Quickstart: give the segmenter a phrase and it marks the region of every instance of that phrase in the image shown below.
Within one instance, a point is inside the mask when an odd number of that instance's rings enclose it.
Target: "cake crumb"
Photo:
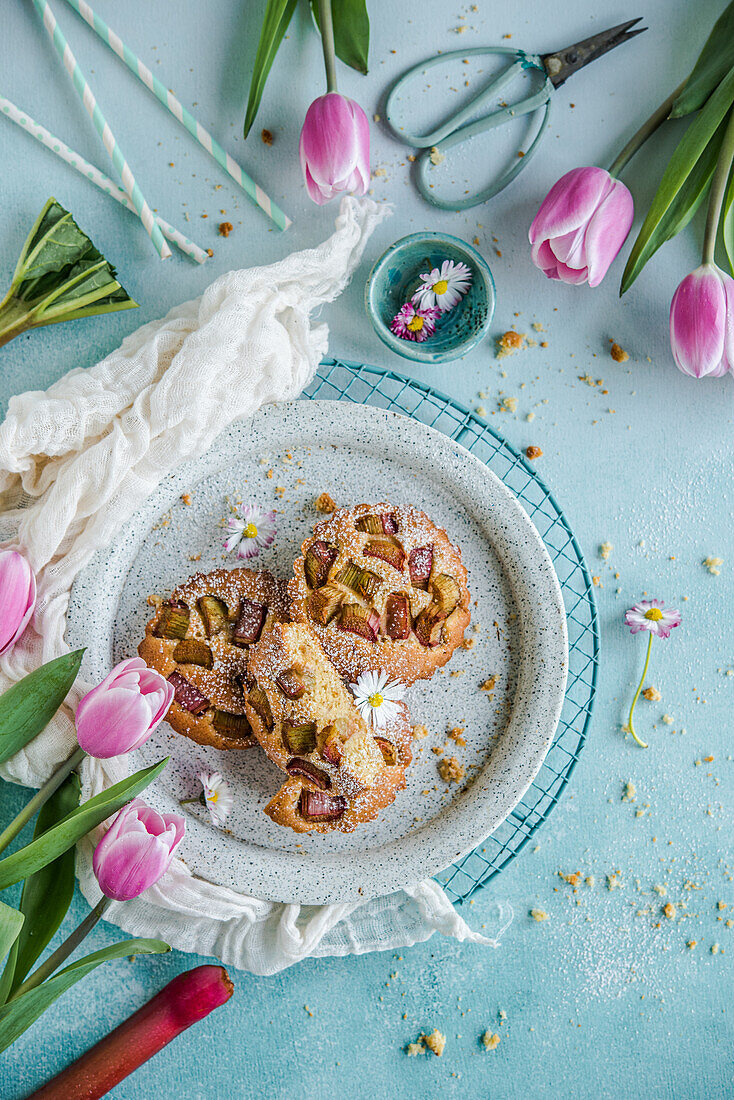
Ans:
[[[480,686],[480,690],[490,692],[494,690],[497,684],[498,676],[496,675],[492,675],[483,682]]]
[[[465,769],[454,756],[450,758],[440,761],[438,765],[438,770],[441,777],[445,782],[458,782],[465,777]]]
[[[317,511],[324,514],[331,514],[336,510],[337,506],[331,496],[326,492],[322,492],[316,499],[314,502],[314,506]]]
[[[186,492],[181,495],[181,500],[183,504],[187,506],[191,506],[192,500],[190,493]]]
[[[625,785],[622,793],[621,800],[625,802],[634,802],[636,797],[637,791],[634,783],[630,780],[628,780]]]
[[[595,877],[592,875],[590,875],[585,878],[585,883],[589,888],[593,888],[595,884]]]
[[[224,221],[219,224],[218,228],[218,232],[221,237],[227,238],[233,230],[233,224],[227,221]]]
[[[264,145],[271,146],[273,143],[273,135],[271,131],[265,128],[261,129],[261,140]]]
[[[654,701],[656,702],[661,700],[662,696],[659,690],[653,686],[649,686],[643,690],[642,694],[645,699],[649,701]]]
[[[611,891],[615,889],[621,888],[623,884],[617,872],[606,875],[606,882],[607,888]]]
[[[500,1034],[490,1032],[488,1029],[481,1037],[481,1042],[486,1050],[495,1050],[498,1046],[501,1040]]]
[[[686,942],[686,947],[690,950],[694,949],[697,945],[698,941],[694,940],[690,940]]]
[[[156,609],[156,610],[160,608],[164,602],[162,597],[157,594],[151,594],[147,597],[146,601],[148,605]]]
[[[717,955],[720,950],[720,946],[718,942],[716,942],[711,945],[710,950],[711,955]]]
[[[526,448],[526,455],[529,460],[534,460],[538,458],[543,456],[543,452],[541,448],[537,446],[531,445]]]
[[[599,555],[603,561],[608,561],[611,554],[614,545],[607,541],[600,544],[599,551]]]
[[[720,568],[723,564],[723,558],[712,556],[708,556],[703,560],[703,564],[710,574],[716,576],[720,575]]]
[[[672,725],[673,721],[672,716],[666,713],[662,715],[662,721],[667,725]]]
[[[510,396],[504,396],[499,403],[499,407],[502,412],[516,412],[518,401],[516,397]]]
[[[666,918],[671,920],[675,918],[677,914],[676,906],[671,902],[667,902],[662,910]]]
[[[409,1057],[414,1057],[426,1052],[426,1048],[420,1040],[409,1044],[406,1049],[406,1052]]]
[[[446,1043],[446,1037],[439,1030],[435,1029],[429,1034],[425,1034],[420,1037],[427,1048],[432,1051],[435,1055],[440,1057],[443,1053]]]
[[[429,732],[426,726],[422,724],[417,724],[412,727],[413,738],[417,740],[426,738]]]
[[[613,341],[610,348],[610,354],[613,360],[618,363],[622,363],[629,360],[629,354],[617,343]]]
[[[430,161],[433,166],[437,166],[443,163],[445,159],[445,154],[441,153],[437,146],[432,146],[430,152]]]
[[[497,339],[497,344],[495,356],[498,359],[503,359],[523,349],[526,345],[526,335],[513,330],[508,330]]]
[[[580,879],[580,872],[566,873],[559,871],[557,873],[561,879],[574,887],[578,886]]]
[[[530,916],[537,922],[542,922],[548,920],[549,916],[545,910],[538,908],[534,908],[530,910]]]
[[[466,741],[463,736],[464,732],[464,727],[455,727],[447,731],[447,737],[455,742],[458,746],[466,746]]]

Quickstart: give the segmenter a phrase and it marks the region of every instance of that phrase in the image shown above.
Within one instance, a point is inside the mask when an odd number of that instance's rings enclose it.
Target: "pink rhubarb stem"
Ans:
[[[231,998],[234,987],[225,969],[215,965],[204,965],[192,969],[176,977],[146,1004],[67,1068],[31,1095],[30,1100],[98,1100],[176,1037],[181,1032]]]

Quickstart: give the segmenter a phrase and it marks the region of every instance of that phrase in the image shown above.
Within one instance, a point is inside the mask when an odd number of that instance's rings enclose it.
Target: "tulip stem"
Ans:
[[[6,848],[35,814],[59,787],[70,773],[76,769],[86,755],[85,751],[78,746],[75,751],[51,776],[3,831],[0,835],[0,853]]]
[[[649,634],[647,650],[645,662],[641,678],[630,709],[627,726],[636,743],[643,748],[648,748],[647,743],[643,742],[634,730],[633,721],[634,710],[647,675],[650,658],[653,635],[651,631]]]
[[[714,259],[717,233],[722,207],[734,156],[734,110],[731,110],[714,174],[712,179],[703,244],[703,263],[715,263]]]
[[[34,971],[18,988],[8,1002],[15,1000],[23,994],[38,986],[55,972],[80,944],[104,914],[111,902],[110,898],[103,896],[95,907],[77,927],[48,958],[45,962]]]
[[[613,177],[617,177],[638,150],[668,118],[674,102],[684,87],[688,78],[685,79],[643,124],[622,149],[610,166],[609,172]]]
[[[337,92],[335,49],[331,0],[318,0],[319,19],[326,75],[327,83],[327,93]]]

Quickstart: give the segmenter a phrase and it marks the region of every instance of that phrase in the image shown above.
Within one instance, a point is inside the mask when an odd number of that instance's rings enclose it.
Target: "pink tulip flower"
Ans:
[[[139,798],[135,798],[116,815],[111,826],[96,847],[93,858],[93,868],[101,890],[107,897],[120,901],[129,900],[136,897],[159,880],[169,867],[175,850],[185,834],[185,821],[181,816],[173,814],[160,815]]]
[[[0,656],[4,653],[21,637],[31,618],[36,603],[36,581],[30,566],[21,553],[11,550],[0,551]]]
[[[549,278],[572,284],[588,283],[591,288],[599,285],[622,246],[632,225],[634,210],[632,195],[626,186],[600,167],[581,167],[569,171],[556,182],[543,201],[529,230],[533,262]]]
[[[734,280],[712,263],[704,263],[682,280],[673,297],[670,312],[670,339],[675,362],[681,371],[698,379],[706,376],[721,377],[728,371],[734,371]]]
[[[370,148],[369,124],[366,114],[356,102],[336,92],[330,92],[313,101],[308,110],[300,136],[299,155],[308,193],[315,203],[322,205],[341,193],[349,192],[361,195],[367,191],[370,178],[369,154]]]
[[[75,718],[78,742],[81,748],[91,756],[104,759],[131,752],[145,742],[164,718],[173,700],[174,687],[160,674],[148,668],[142,658],[136,657],[119,663],[103,681],[84,696],[78,705]]]

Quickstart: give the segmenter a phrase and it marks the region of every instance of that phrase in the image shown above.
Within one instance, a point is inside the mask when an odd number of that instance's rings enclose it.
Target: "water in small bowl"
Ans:
[[[403,357],[429,363],[452,361],[465,354],[479,343],[488,332],[495,306],[495,289],[492,274],[485,260],[474,248],[455,237],[438,233],[413,234],[394,243],[376,263],[368,279],[366,290],[366,308],[376,332],[386,345]],[[465,263],[471,270],[472,282],[467,292],[453,309],[443,312],[438,318],[434,335],[421,342],[402,339],[390,332],[390,324],[402,306],[411,299],[420,284],[420,275],[440,266],[446,260]]]

